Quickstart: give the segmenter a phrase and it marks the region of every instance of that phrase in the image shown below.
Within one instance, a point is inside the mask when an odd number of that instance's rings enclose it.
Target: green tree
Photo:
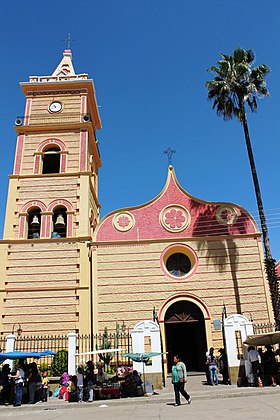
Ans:
[[[58,351],[57,351],[56,355],[53,358],[51,365],[51,374],[54,376],[61,376],[62,374],[63,373],[68,371],[68,351],[63,349]]]
[[[236,117],[242,125],[245,137],[246,144],[253,180],[261,225],[265,255],[265,261],[274,314],[277,326],[280,325],[279,305],[280,301],[279,296],[278,280],[276,275],[275,266],[275,261],[272,257],[270,246],[266,221],[258,178],[250,138],[247,120],[246,107],[252,112],[257,112],[257,100],[270,94],[266,87],[265,77],[269,74],[270,70],[268,66],[263,64],[253,68],[255,57],[253,51],[236,48],[231,55],[221,54],[222,59],[217,62],[217,66],[213,66],[208,69],[216,74],[213,80],[205,82],[208,90],[208,99],[213,100],[213,109],[216,109],[217,114],[227,120]]]

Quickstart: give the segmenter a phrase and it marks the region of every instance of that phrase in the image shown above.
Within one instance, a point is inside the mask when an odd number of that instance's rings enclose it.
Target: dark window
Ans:
[[[166,263],[166,267],[169,273],[173,275],[173,276],[180,277],[184,276],[191,270],[192,266],[191,267],[191,262],[188,256],[182,253],[175,253],[171,255],[167,259]]]
[[[60,173],[60,149],[57,147],[53,147],[48,149],[43,153],[43,167],[42,172],[43,174]]]
[[[64,208],[60,208],[54,211],[53,220],[53,228],[52,237],[55,238],[62,238],[66,237],[67,227],[67,216],[66,209]]]
[[[39,239],[40,237],[41,217],[40,209],[36,209],[28,213],[28,239]]]

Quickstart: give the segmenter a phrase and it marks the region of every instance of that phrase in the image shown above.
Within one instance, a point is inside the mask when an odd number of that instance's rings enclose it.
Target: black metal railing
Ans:
[[[127,366],[130,362],[127,357],[123,357],[122,354],[132,351],[132,341],[130,333],[114,333],[106,334],[102,333],[93,335],[93,340],[91,339],[91,335],[77,335],[77,342],[76,353],[79,354],[76,361],[78,365],[84,365],[88,360],[92,359],[97,360],[100,358],[104,361],[105,364],[109,364],[114,369],[122,365]],[[115,349],[116,348],[123,349],[122,351],[103,354],[102,349],[108,350],[111,349]],[[100,352],[94,356],[88,353],[92,351],[96,351],[101,350]],[[89,354],[82,354],[87,353]]]
[[[260,334],[272,332],[276,331],[276,324],[272,323],[253,323],[253,328],[254,334]]]
[[[76,345],[76,365],[85,365],[88,360],[98,361],[101,359],[105,364],[107,369],[115,370],[121,366],[127,366],[132,363],[127,357],[123,357],[122,354],[132,351],[132,341],[130,333],[120,332],[114,333],[100,333],[92,336],[88,334],[77,334]],[[68,335],[44,335],[42,336],[20,336],[16,338],[14,351],[33,352],[40,352],[46,350],[50,350],[56,352],[58,356],[45,356],[38,362],[41,367],[41,370],[48,369],[54,374],[59,375],[61,370],[67,369],[68,347]],[[6,345],[6,337],[0,337],[0,346],[2,351],[5,351]],[[103,349],[108,350],[116,348],[123,349],[119,352],[102,352]],[[90,352],[100,350],[100,352],[94,355]]]
[[[5,352],[6,350],[6,337],[4,336],[0,336],[0,352]]]

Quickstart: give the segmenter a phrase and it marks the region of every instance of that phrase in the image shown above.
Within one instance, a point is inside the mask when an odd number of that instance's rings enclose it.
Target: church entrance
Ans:
[[[172,369],[173,357],[176,354],[180,356],[182,360],[186,365],[188,371],[205,371],[205,356],[207,349],[205,325],[205,322],[203,314],[199,307],[193,303],[185,300],[182,300],[175,303],[168,308],[165,315],[165,320],[166,350],[168,353],[168,372],[170,373]]]

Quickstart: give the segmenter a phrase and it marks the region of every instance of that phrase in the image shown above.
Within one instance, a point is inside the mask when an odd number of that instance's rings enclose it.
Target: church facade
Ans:
[[[0,246],[2,260],[0,293],[1,327],[2,334],[10,333],[15,322],[20,324],[24,334],[58,334],[72,332],[91,333],[116,330],[116,323],[121,323],[131,330],[140,321],[156,318],[160,324],[163,350],[170,354],[188,352],[187,366],[193,370],[203,370],[205,352],[212,345],[216,350],[223,346],[222,315],[242,314],[258,323],[274,322],[268,286],[264,271],[261,235],[253,217],[239,205],[221,202],[207,202],[192,196],[184,190],[177,180],[173,166],[169,166],[165,186],[159,195],[146,204],[114,211],[99,221],[98,174],[101,163],[95,132],[101,127],[93,81],[86,74],[76,75],[71,60],[71,51],[66,50],[61,61],[52,76],[30,78],[29,82],[21,84],[26,100],[25,116],[16,120],[17,144],[13,173],[10,177],[4,233]],[[167,368],[171,367],[171,360],[167,360]]]

